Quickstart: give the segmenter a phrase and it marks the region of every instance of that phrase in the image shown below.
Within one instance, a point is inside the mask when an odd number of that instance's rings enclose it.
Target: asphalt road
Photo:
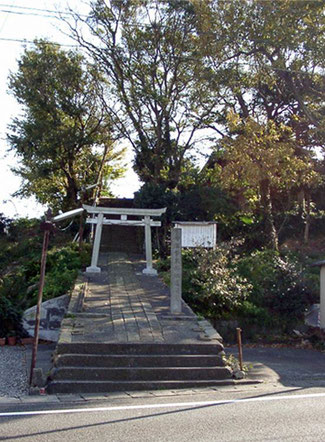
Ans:
[[[169,397],[120,400],[80,404],[23,404],[18,407],[8,405],[0,407],[0,440],[39,441],[126,441],[177,441],[181,442],[200,441],[325,441],[325,388],[299,389],[301,388],[273,390],[249,387],[237,391],[233,387],[211,393],[187,396],[185,395]]]
[[[314,350],[291,348],[280,348],[261,347],[257,348],[243,348],[243,355],[244,363],[248,365],[249,369],[248,376],[251,379],[262,379],[264,382],[287,387],[298,387],[303,388],[312,387],[325,387],[325,352],[321,352]],[[227,348],[225,352],[238,356],[236,347],[231,348]]]
[[[191,441],[325,441],[325,353],[296,349],[244,348],[244,360],[250,367],[250,379],[264,379],[262,384],[241,385],[220,387],[216,390],[208,389],[171,392],[166,391],[156,392],[154,396],[150,392],[111,394],[107,398],[87,396],[81,397],[77,395],[63,397],[50,396],[26,397],[22,399],[8,398],[0,402],[0,441],[66,441],[70,442],[97,441],[142,441],[170,441],[174,442]],[[236,353],[236,348],[227,349],[227,353]]]

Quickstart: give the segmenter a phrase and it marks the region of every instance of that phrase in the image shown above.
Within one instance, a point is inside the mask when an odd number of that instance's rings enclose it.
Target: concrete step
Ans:
[[[80,381],[51,381],[47,387],[48,394],[95,393],[105,393],[117,391],[129,391],[152,390],[167,390],[191,388],[216,387],[235,384],[234,379],[225,379],[221,380],[206,380],[184,381],[131,381]]]
[[[118,355],[112,354],[108,355],[90,354],[59,354],[56,360],[56,366],[59,367],[69,366],[82,367],[202,367],[224,366],[225,364],[221,356],[211,355],[184,355],[180,354],[170,355]]]
[[[147,343],[65,343],[59,342],[57,349],[57,354],[97,354],[130,355],[164,355],[168,354],[181,355],[198,355],[196,354],[205,355],[217,354],[224,350],[223,345],[218,341],[214,341],[213,343],[191,344]]]
[[[225,367],[222,359],[223,345],[218,341],[211,342],[178,344],[160,343],[59,343],[57,347],[55,362],[56,367],[53,371],[47,389],[49,393],[63,393],[102,392],[130,390],[174,388],[188,388],[198,386],[210,386],[220,382],[231,383],[232,373],[230,367]]]
[[[60,367],[55,370],[53,376],[54,380],[89,381],[97,380],[98,381],[160,381],[175,380],[173,381],[186,380],[218,380],[230,378],[232,374],[229,367],[153,367],[142,368],[119,367],[115,368],[97,367]]]

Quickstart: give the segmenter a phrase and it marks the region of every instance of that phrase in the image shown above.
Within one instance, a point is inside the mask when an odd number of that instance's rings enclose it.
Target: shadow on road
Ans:
[[[287,387],[299,387],[306,388],[308,387],[325,386],[325,353],[314,350],[286,348],[257,347],[259,348],[243,348],[243,358],[244,362],[249,368],[248,378],[253,380],[260,379],[268,383],[279,383]],[[226,353],[238,356],[237,348],[226,348]]]

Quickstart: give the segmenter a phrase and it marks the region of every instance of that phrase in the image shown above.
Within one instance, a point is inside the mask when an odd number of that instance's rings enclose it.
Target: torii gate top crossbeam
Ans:
[[[83,208],[89,213],[99,214],[100,213],[110,215],[108,214],[117,215],[123,215],[142,216],[157,217],[161,215],[166,212],[166,208],[153,209],[131,208],[120,208],[100,207],[96,207],[87,205],[83,205]]]

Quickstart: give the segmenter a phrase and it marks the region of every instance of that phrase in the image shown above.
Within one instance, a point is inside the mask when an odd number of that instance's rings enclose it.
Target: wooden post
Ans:
[[[239,357],[239,362],[240,370],[243,371],[243,362],[242,345],[241,334],[242,330],[240,328],[236,328],[237,334],[238,351]]]

